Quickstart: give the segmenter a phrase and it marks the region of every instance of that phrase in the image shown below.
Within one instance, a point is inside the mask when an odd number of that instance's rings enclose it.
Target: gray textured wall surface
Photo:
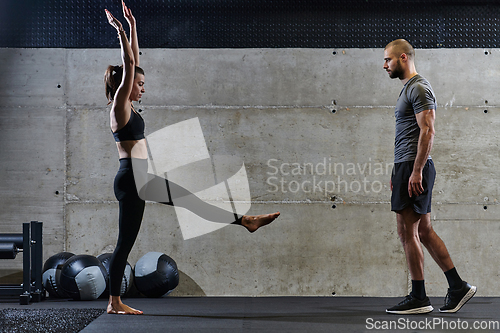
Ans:
[[[146,124],[146,135],[187,119],[198,118],[210,155],[231,155],[244,161],[251,193],[251,214],[281,211],[281,218],[252,234],[234,225],[191,239],[184,239],[173,207],[148,202],[137,242],[128,260],[133,264],[148,251],[161,251],[176,259],[182,278],[175,295],[331,295],[399,296],[407,293],[408,275],[403,250],[397,238],[395,216],[390,210],[389,176],[392,169],[394,130],[394,108],[402,83],[389,79],[383,68],[383,49],[176,49],[144,49],[140,64],[146,71],[146,92],[140,105]],[[44,221],[44,258],[61,251],[96,255],[113,250],[117,236],[118,206],[111,187],[119,164],[116,148],[109,129],[109,116],[101,80],[107,64],[119,64],[119,50],[25,49],[0,49],[1,67],[4,80],[0,80],[0,232],[20,232],[22,222],[37,220]],[[432,83],[438,100],[435,143],[431,153],[438,173],[434,191],[432,221],[439,235],[443,238],[462,277],[478,286],[478,295],[499,296],[499,255],[495,245],[500,232],[499,207],[498,143],[500,64],[500,51],[476,49],[417,50],[416,69]],[[426,253],[426,288],[430,295],[445,295],[447,286],[443,273]],[[1,261],[0,278],[19,271],[21,260]]]

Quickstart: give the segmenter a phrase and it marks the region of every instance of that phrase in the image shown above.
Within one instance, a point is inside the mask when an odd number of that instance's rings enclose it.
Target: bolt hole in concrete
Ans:
[[[335,51],[334,50],[332,54],[335,55],[338,53]]]
[[[334,203],[334,205],[332,205],[332,209],[335,209],[337,207]]]
[[[483,111],[486,115],[488,112],[488,110],[486,109]]]
[[[59,84],[58,83],[57,88],[61,88],[61,85]]]
[[[55,194],[58,195],[59,195],[59,191],[55,191]]]
[[[331,111],[332,113],[336,113],[337,110],[336,109],[332,109]]]
[[[487,206],[483,206],[483,209],[486,210],[487,210],[488,207]]]

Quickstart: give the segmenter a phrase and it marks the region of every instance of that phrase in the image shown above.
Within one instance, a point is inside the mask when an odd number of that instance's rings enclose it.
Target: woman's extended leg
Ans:
[[[213,205],[201,199],[195,194],[170,180],[155,175],[147,172],[147,160],[133,159],[134,169],[136,171],[137,188],[140,188],[139,195],[143,200],[153,201],[177,207],[181,207],[190,211],[208,221],[220,223],[235,224],[245,227],[248,231],[253,232],[259,228],[270,223],[280,215],[279,213],[250,216],[245,215],[241,216],[236,215],[233,211],[229,211]],[[137,175],[139,171],[141,175]]]

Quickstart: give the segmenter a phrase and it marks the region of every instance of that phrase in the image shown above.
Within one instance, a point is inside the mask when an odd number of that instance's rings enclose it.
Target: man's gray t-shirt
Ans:
[[[408,81],[404,86],[397,101],[395,111],[396,122],[395,143],[394,154],[395,158],[394,163],[397,163],[415,160],[417,153],[418,142],[420,131],[415,115],[423,111],[431,109],[436,110],[436,99],[430,83],[424,78],[417,74]]]

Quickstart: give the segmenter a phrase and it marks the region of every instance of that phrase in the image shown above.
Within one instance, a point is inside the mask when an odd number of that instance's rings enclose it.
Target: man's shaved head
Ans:
[[[403,39],[398,39],[389,43],[385,48],[386,50],[390,48],[391,48],[392,53],[396,55],[398,58],[401,54],[405,53],[408,57],[408,58],[413,60],[414,59],[415,51],[412,45],[407,41]]]

